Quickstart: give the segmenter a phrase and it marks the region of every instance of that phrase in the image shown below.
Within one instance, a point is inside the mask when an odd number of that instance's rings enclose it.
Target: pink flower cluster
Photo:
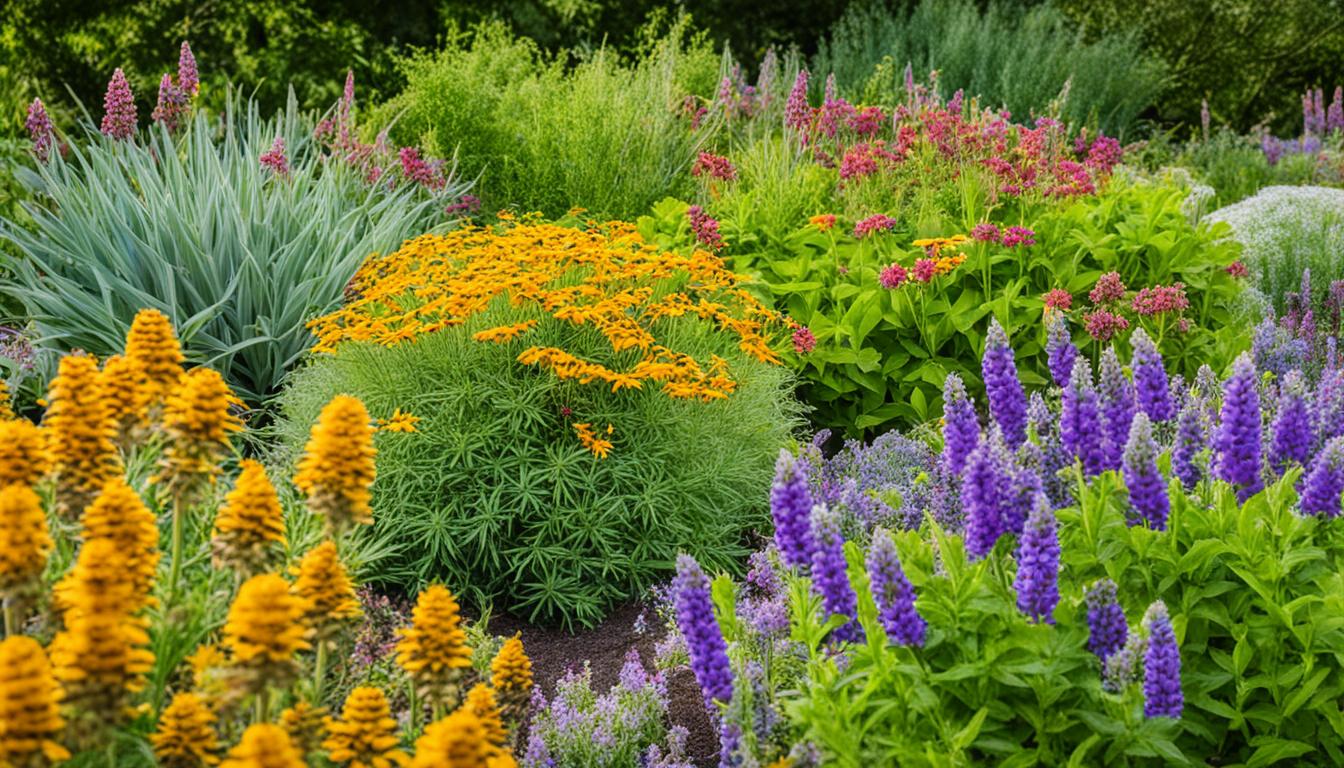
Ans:
[[[698,242],[714,251],[722,250],[726,245],[719,231],[719,222],[704,211],[700,205],[692,205],[687,210],[687,214],[693,234]]]
[[[842,158],[839,171],[842,180],[871,176],[900,162],[904,159],[903,151],[891,152],[883,139],[871,143],[861,142],[854,145],[847,150]]]
[[[1035,245],[1034,231],[1026,228],[1016,226],[1012,226],[1007,228],[1003,234],[1001,242],[1006,248],[1014,248],[1020,246],[1025,247]]]
[[[992,223],[987,222],[983,222],[973,226],[970,232],[970,237],[978,242],[995,243],[1000,242],[1001,238],[1001,233],[998,227]]]
[[[1101,305],[1113,303],[1123,299],[1126,289],[1118,273],[1113,271],[1102,275],[1088,295],[1093,304]]]
[[[162,125],[171,132],[175,132],[181,125],[181,121],[189,111],[189,97],[185,91],[174,83],[170,74],[164,72],[160,82],[157,103],[151,115],[153,121]]]
[[[891,231],[897,222],[894,218],[883,214],[875,214],[858,221],[855,225],[853,233],[854,237],[862,239],[880,231]]]
[[[891,290],[899,287],[907,281],[908,277],[908,273],[905,267],[896,263],[892,263],[881,270],[879,274],[879,284],[885,289]]]
[[[290,167],[286,152],[286,146],[283,137],[276,136],[270,149],[259,157],[260,165],[270,169],[276,176],[287,177],[290,171]]]
[[[29,133],[32,144],[32,152],[39,162],[45,163],[49,157],[54,138],[53,126],[43,104],[40,99],[34,99],[28,109],[24,127]]]
[[[107,89],[104,100],[104,114],[99,130],[108,137],[119,140],[128,140],[133,137],[137,129],[137,116],[136,107],[131,89],[122,69],[116,68]]]
[[[1249,270],[1243,262],[1239,260],[1227,266],[1224,270],[1232,277],[1240,279],[1249,277]]]
[[[1133,299],[1132,308],[1138,315],[1148,317],[1168,313],[1180,313],[1190,307],[1183,283],[1178,282],[1168,286],[1154,286],[1140,289]]]
[[[1094,339],[1104,342],[1111,340],[1115,335],[1128,329],[1131,325],[1127,319],[1104,308],[1098,308],[1084,316],[1086,330]]]
[[[805,326],[799,326],[793,331],[792,338],[793,346],[796,352],[801,355],[807,354],[814,350],[817,342],[816,338],[810,329]]]
[[[1059,311],[1067,311],[1071,308],[1073,299],[1072,295],[1067,291],[1061,288],[1054,288],[1042,295],[1042,299],[1046,308]]]
[[[700,152],[692,168],[692,175],[697,177],[705,175],[711,178],[727,181],[731,181],[737,179],[737,170],[727,157],[707,152]]]
[[[442,160],[427,161],[422,158],[419,150],[412,147],[402,147],[398,153],[403,178],[432,190],[442,189],[446,182],[442,170]]]
[[[927,284],[936,276],[937,264],[935,260],[931,258],[921,258],[915,261],[912,271],[912,275],[915,280],[921,283]]]
[[[481,200],[472,194],[464,194],[455,202],[447,206],[444,213],[448,215],[469,214],[473,214],[479,211],[481,207]]]

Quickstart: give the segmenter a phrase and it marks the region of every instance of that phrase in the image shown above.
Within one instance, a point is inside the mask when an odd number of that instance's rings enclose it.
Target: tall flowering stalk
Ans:
[[[980,439],[980,426],[975,412],[973,400],[968,396],[961,378],[955,373],[949,373],[945,380],[943,392],[944,402],[944,425],[943,429],[944,445],[943,458],[945,466],[951,475],[959,476],[964,468],[968,457],[975,448]]]
[[[106,481],[121,474],[121,462],[114,443],[115,429],[98,385],[98,370],[92,358],[84,355],[72,354],[62,358],[48,391],[48,406],[44,419],[55,478],[56,511],[65,519],[73,519],[94,499]]]
[[[1171,456],[1171,465],[1173,474],[1180,479],[1186,489],[1193,489],[1199,482],[1202,476],[1202,469],[1196,461],[1199,453],[1206,448],[1208,430],[1205,415],[1206,407],[1204,401],[1192,390],[1185,399],[1177,419],[1176,433]]]
[[[41,163],[47,162],[54,143],[54,133],[51,121],[41,100],[35,98],[28,108],[25,126],[29,133],[32,145],[31,149],[36,159]]]
[[[15,484],[33,488],[46,475],[50,467],[46,438],[40,429],[25,419],[0,420],[0,487]]]
[[[1055,516],[1044,496],[1039,494],[1025,525],[1017,550],[1018,569],[1014,581],[1018,608],[1034,622],[1054,623],[1053,612],[1059,601],[1058,578],[1060,550]]]
[[[1090,364],[1083,358],[1075,362],[1071,375],[1069,387],[1065,389],[1062,402],[1060,432],[1063,445],[1076,459],[1080,460],[1085,474],[1091,476],[1098,474],[1106,468],[1100,410],[1096,393],[1093,387]]]
[[[158,545],[159,533],[156,519],[137,493],[119,476],[108,481],[96,499],[85,510],[81,520],[81,535],[86,543],[95,540],[105,540],[113,543],[121,554],[122,560],[118,578],[125,580],[133,596],[132,611],[147,606],[161,555]],[[59,599],[65,586],[58,585],[57,590]]]
[[[153,121],[162,125],[170,132],[176,132],[180,126],[189,108],[189,97],[180,87],[173,82],[171,75],[164,73],[161,78],[156,105],[151,115]]]
[[[28,768],[45,768],[59,764],[70,757],[69,752],[57,742],[64,724],[59,709],[61,692],[46,654],[40,644],[30,637],[10,633],[0,644],[0,765]]]
[[[5,636],[19,635],[25,618],[28,604],[42,591],[42,576],[54,544],[48,532],[46,517],[37,494],[28,485],[12,484],[0,488],[0,599],[3,603]]]
[[[975,559],[986,557],[1003,532],[1004,506],[1009,480],[1006,474],[1004,455],[998,430],[994,429],[976,448],[968,459],[963,476],[961,498],[965,516],[965,541],[968,554]]]
[[[459,701],[463,682],[471,667],[471,649],[467,646],[466,635],[460,625],[459,605],[450,591],[442,585],[433,585],[421,592],[413,609],[411,626],[400,630],[400,638],[396,645],[397,663],[409,674],[416,697],[431,706],[436,718]],[[413,726],[418,713],[414,704],[412,710]]]
[[[1088,648],[1103,662],[1124,646],[1128,636],[1128,626],[1124,613],[1118,601],[1117,588],[1114,582],[1108,579],[1102,579],[1089,587],[1085,594],[1089,632]]]
[[[514,718],[524,715],[533,685],[532,664],[525,652],[520,635],[516,634],[504,643],[491,663],[491,684],[499,700],[504,716]]]
[[[389,703],[383,691],[376,687],[361,686],[353,689],[345,700],[340,719],[326,718],[325,727],[328,734],[322,745],[331,761],[344,766],[365,766],[389,768],[394,764],[404,766],[409,764],[409,756],[399,748],[400,740],[397,731],[397,721],[392,717]]]
[[[1304,379],[1300,371],[1292,370],[1284,378],[1280,390],[1276,412],[1272,422],[1269,460],[1272,467],[1280,475],[1292,464],[1306,466],[1310,460],[1314,437],[1309,408],[1306,396]]]
[[[116,442],[123,451],[128,452],[133,450],[141,434],[145,377],[133,361],[122,355],[113,355],[105,360],[99,374],[99,385],[116,430]]]
[[[157,764],[163,768],[199,768],[216,764],[219,759],[220,746],[215,728],[217,717],[202,697],[194,692],[183,692],[175,695],[170,703],[161,713],[156,731],[150,738]]]
[[[862,631],[857,621],[857,597],[848,578],[844,550],[844,539],[840,529],[838,514],[823,505],[813,508],[811,522],[817,546],[812,555],[812,569],[813,587],[821,595],[828,618],[836,616],[846,617],[847,621],[832,631],[832,638],[837,642],[862,642]]]
[[[715,712],[716,702],[727,703],[732,700],[733,682],[726,645],[713,610],[708,579],[693,557],[682,554],[677,559],[677,575],[673,582],[674,606],[677,625],[686,642],[692,670],[701,689],[705,706]]]
[[[371,487],[375,478],[375,449],[373,443],[374,427],[362,401],[347,395],[338,395],[323,408],[314,427],[294,479],[295,485],[308,496],[308,508],[323,519],[331,536],[339,540],[342,533],[356,525],[372,524]]]
[[[268,569],[274,559],[276,545],[283,545],[285,541],[285,528],[282,509],[275,489],[262,465],[253,459],[244,459],[241,463],[241,470],[234,487],[227,495],[215,519],[212,546],[216,562],[233,569],[246,578]]]
[[[996,319],[991,319],[982,362],[982,371],[990,414],[1003,432],[1004,439],[1009,447],[1014,449],[1025,440],[1027,398],[1017,374],[1013,352],[1006,333]]]
[[[915,607],[916,596],[913,587],[903,572],[893,539],[889,531],[879,530],[874,533],[866,559],[866,564],[879,619],[890,641],[900,645],[923,646],[928,625]]]
[[[301,561],[294,590],[304,602],[304,622],[311,631],[316,648],[316,659],[314,669],[314,700],[321,703],[325,677],[327,653],[344,627],[352,620],[360,616],[361,612],[353,585],[339,556],[335,543],[328,540],[310,550]]]
[[[124,355],[142,375],[143,393],[141,399],[144,410],[142,417],[143,423],[157,425],[161,416],[164,402],[176,388],[182,377],[182,364],[184,360],[179,341],[168,317],[157,309],[142,309],[135,316],[127,336]]]
[[[303,624],[304,602],[292,593],[289,584],[278,574],[260,574],[243,583],[229,610],[223,631],[224,643],[231,653],[231,664],[244,690],[255,695],[258,720],[267,719],[267,690],[269,685],[284,686],[298,675],[296,653],[311,647],[306,638],[309,629]]]
[[[282,727],[268,723],[258,723],[250,726],[244,731],[241,741],[229,752],[227,757],[219,764],[219,768],[305,768],[303,756]]]
[[[137,130],[137,118],[136,107],[130,86],[121,68],[116,68],[107,88],[104,99],[104,114],[100,128],[101,132],[110,138],[118,140],[130,140]]]
[[[477,683],[469,691],[460,708],[471,712],[480,720],[486,741],[497,750],[501,750],[507,743],[508,736],[502,721],[499,707],[492,689],[484,683]]]
[[[1167,374],[1160,353],[1152,340],[1142,328],[1137,328],[1131,336],[1130,342],[1133,348],[1132,366],[1138,406],[1153,422],[1161,422],[1171,419],[1175,414],[1175,409],[1170,397]]]
[[[1144,620],[1148,635],[1144,661],[1143,689],[1144,693],[1144,715],[1149,718],[1162,717],[1178,718],[1182,715],[1184,701],[1181,686],[1181,665],[1179,649],[1166,607],[1162,602],[1158,601],[1150,606]]]
[[[504,763],[493,763],[492,758],[495,751],[487,739],[484,727],[477,716],[467,710],[458,710],[426,727],[423,733],[415,743],[415,753],[412,768],[503,768]]]
[[[1165,530],[1170,507],[1166,484],[1157,466],[1158,447],[1153,437],[1152,426],[1146,413],[1141,412],[1136,414],[1124,452],[1123,475],[1129,494],[1130,506],[1138,516],[1131,516],[1129,522],[1133,524],[1142,521],[1155,530]]]
[[[810,563],[815,545],[810,520],[812,502],[803,463],[786,449],[782,449],[776,464],[775,477],[770,494],[771,509],[775,530],[775,540],[785,564],[792,567],[805,569]]]
[[[1336,437],[1330,441],[1314,460],[1302,486],[1300,506],[1303,513],[1323,515],[1328,518],[1338,517],[1341,512],[1341,494],[1344,494],[1344,437]]]
[[[809,74],[806,69],[801,69],[797,75],[786,102],[784,114],[785,127],[805,136],[811,121],[811,113],[807,98]]]
[[[1106,469],[1120,468],[1135,411],[1134,388],[1126,377],[1114,348],[1108,346],[1102,355],[1099,374],[1098,391],[1103,421],[1103,441]]]
[[[1242,502],[1262,489],[1261,468],[1261,410],[1254,364],[1249,354],[1244,352],[1235,361],[1232,374],[1224,385],[1220,427],[1215,439],[1217,455],[1215,475],[1220,479],[1238,487],[1237,497]]]
[[[1072,340],[1066,316],[1060,312],[1053,314],[1049,321],[1047,336],[1047,355],[1048,365],[1053,381],[1061,388],[1067,387],[1074,363],[1078,355],[1078,350]]]
[[[199,76],[197,62],[188,42],[184,40],[180,46],[178,70],[178,86],[189,98],[193,98],[199,93]]]

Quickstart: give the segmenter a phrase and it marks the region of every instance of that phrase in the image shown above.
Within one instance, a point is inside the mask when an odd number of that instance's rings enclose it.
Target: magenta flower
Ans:
[[[914,279],[921,283],[930,283],[936,274],[937,264],[933,259],[927,258],[922,258],[915,261],[912,273]]]
[[[1035,244],[1034,231],[1021,227],[1013,226],[1007,228],[1002,237],[1002,243],[1005,247],[1012,248],[1019,246],[1031,246]]]
[[[422,158],[418,149],[411,147],[402,147],[398,154],[403,177],[407,180],[432,190],[436,190],[444,186],[445,180],[441,170],[441,164],[434,161],[427,161]]]
[[[1094,304],[1105,304],[1118,301],[1123,298],[1126,288],[1117,272],[1103,273],[1088,296]]]
[[[184,91],[172,82],[172,78],[168,73],[164,73],[160,83],[157,102],[151,116],[153,121],[161,124],[171,132],[175,132],[180,126],[180,120],[186,113],[188,109],[188,96]]]
[[[1117,139],[1099,135],[1090,148],[1086,162],[1087,167],[1105,173],[1110,172],[1120,161],[1123,155],[1123,149]]]
[[[259,157],[260,164],[279,176],[284,177],[289,174],[290,168],[283,137],[277,135],[270,149]]]
[[[1128,319],[1103,309],[1098,309],[1084,316],[1086,330],[1093,338],[1099,341],[1109,341],[1119,333],[1128,329],[1130,325]]]
[[[865,238],[879,231],[888,231],[892,230],[897,222],[894,218],[883,214],[875,214],[856,222],[853,233],[856,238]]]
[[[1229,275],[1235,278],[1241,279],[1249,276],[1249,270],[1243,262],[1239,260],[1227,266],[1225,270]]]
[[[894,263],[883,268],[879,274],[879,284],[884,288],[889,290],[896,289],[906,282],[909,273],[902,265]]]
[[[197,63],[192,51],[187,41],[183,41],[180,48],[178,71],[178,86],[188,98],[193,97],[199,92],[199,79]]]
[[[713,178],[725,181],[731,181],[737,179],[737,170],[726,156],[717,155],[707,152],[700,152],[698,157],[692,168],[692,176],[706,175]]]
[[[137,129],[137,114],[132,91],[121,68],[117,68],[109,82],[104,101],[105,113],[101,123],[100,129],[103,134],[113,139],[126,140],[133,137]]]
[[[1059,288],[1054,288],[1042,295],[1042,299],[1046,308],[1059,311],[1068,311],[1072,305],[1072,295],[1066,290]]]
[[[472,194],[463,194],[456,202],[451,204],[445,208],[446,215],[471,214],[479,211],[481,207],[481,200]]]
[[[703,245],[715,251],[721,250],[726,245],[719,231],[719,222],[704,211],[700,205],[693,205],[686,210],[692,231],[697,241]]]
[[[807,99],[807,91],[809,75],[807,69],[802,69],[798,73],[786,103],[784,120],[786,128],[801,132],[806,131],[810,124],[811,112]]]
[[[980,242],[988,242],[995,243],[1000,241],[1001,235],[999,228],[992,223],[987,222],[983,222],[972,227],[970,234],[971,238]]]
[[[54,138],[53,127],[49,117],[41,100],[35,98],[28,108],[25,126],[29,133],[32,143],[32,152],[39,162],[45,163],[48,159]]]
[[[816,346],[816,338],[809,328],[805,326],[800,326],[793,331],[792,338],[792,342],[795,350],[798,354],[803,355],[810,353]]]
[[[1177,282],[1170,286],[1155,286],[1141,289],[1134,298],[1132,304],[1133,310],[1140,315],[1146,317],[1171,312],[1181,312],[1190,307],[1183,283]]]

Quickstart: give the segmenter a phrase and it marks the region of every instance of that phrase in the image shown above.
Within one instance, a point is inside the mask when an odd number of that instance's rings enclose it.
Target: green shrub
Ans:
[[[677,551],[690,551],[719,568],[737,569],[748,548],[747,534],[768,522],[764,496],[775,457],[798,420],[788,370],[744,353],[735,335],[692,313],[674,317],[641,312],[682,295],[735,307],[742,300],[704,252],[690,259],[643,249],[625,225],[584,229],[526,223],[498,230],[472,230],[410,242],[401,252],[369,262],[353,284],[358,300],[317,325],[322,351],[282,395],[281,460],[292,460],[322,405],[336,392],[358,395],[380,419],[398,410],[420,417],[415,434],[387,435],[380,441],[371,538],[397,550],[368,575],[372,581],[408,587],[440,579],[478,605],[494,603],[535,619],[592,624],[617,602],[633,597],[670,571]],[[670,396],[679,379],[641,378],[644,363],[684,366],[698,360],[708,378],[690,378],[721,391],[707,402]],[[616,349],[615,343],[630,320],[652,334],[652,346]],[[622,272],[637,262],[641,272]]]
[[[360,261],[372,252],[388,249],[443,216],[443,204],[466,188],[452,178],[432,194],[413,184],[369,185],[362,170],[332,160],[313,137],[314,117],[300,114],[294,101],[273,119],[262,119],[255,105],[235,99],[217,120],[200,111],[178,137],[155,125],[132,141],[118,143],[90,130],[87,142],[71,141],[68,157],[21,169],[18,176],[32,195],[25,220],[5,219],[2,233],[21,255],[0,254],[15,279],[0,288],[22,304],[44,344],[104,355],[118,349],[136,311],[147,306],[160,309],[174,321],[190,361],[218,368],[239,395],[254,402],[270,396],[310,342],[304,323],[335,305]],[[285,140],[290,171],[282,177],[258,162],[278,136]]]
[[[878,3],[854,4],[821,42],[811,69],[821,77],[834,71],[841,89],[865,104],[893,102],[905,94],[904,71],[908,62],[919,80],[933,70],[938,70],[938,88],[945,98],[960,88],[989,106],[1004,106],[1020,119],[1047,113],[1056,101],[1063,119],[1076,125],[1093,125],[1114,136],[1132,130],[1138,116],[1158,99],[1164,86],[1163,68],[1145,55],[1133,34],[1113,34],[1089,41],[1068,19],[1048,4],[1024,8],[993,1],[982,11],[970,0],[945,1],[923,0],[906,13]]]

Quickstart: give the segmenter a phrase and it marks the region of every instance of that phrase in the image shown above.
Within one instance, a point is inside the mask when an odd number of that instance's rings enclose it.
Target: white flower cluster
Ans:
[[[1297,290],[1304,269],[1310,269],[1316,286],[1323,286],[1334,280],[1344,279],[1344,190],[1324,187],[1270,186],[1252,197],[1214,212],[1205,219],[1210,222],[1226,221],[1245,250],[1244,261],[1260,282],[1262,289],[1277,303],[1286,291]]]

